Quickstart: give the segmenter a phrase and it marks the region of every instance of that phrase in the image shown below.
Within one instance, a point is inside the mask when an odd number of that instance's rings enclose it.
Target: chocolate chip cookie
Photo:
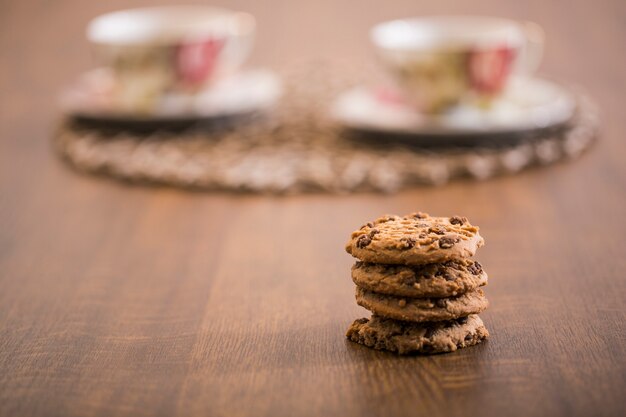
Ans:
[[[479,232],[479,228],[470,224],[466,218],[458,216],[448,217],[432,217],[425,213],[417,212],[403,217],[392,215],[385,216],[364,225],[358,230],[352,233],[351,238],[346,245],[346,251],[355,257],[363,261],[372,263],[417,265],[463,259],[473,256],[477,249],[483,245],[484,241]]]
[[[357,287],[355,296],[357,304],[369,310],[378,315],[399,320],[418,322],[440,321],[453,319],[479,313],[488,307],[488,302],[480,288],[455,297],[443,298],[415,298],[397,297],[373,292]]]
[[[415,323],[398,321],[373,315],[371,319],[364,318],[356,320],[349,328],[346,335],[351,341],[376,349],[396,352],[400,354],[421,353],[436,353],[451,352],[461,348],[478,344],[490,335],[478,315],[472,315],[455,320],[430,323]]]
[[[374,264],[358,261],[352,268],[352,279],[357,286],[378,293],[398,296],[415,297],[452,297],[470,291],[487,284],[487,276],[479,262],[468,259],[415,266]]]

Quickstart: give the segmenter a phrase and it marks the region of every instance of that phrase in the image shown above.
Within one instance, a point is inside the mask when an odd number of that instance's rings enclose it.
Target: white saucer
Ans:
[[[155,110],[147,114],[125,111],[115,107],[106,94],[107,87],[112,81],[112,76],[108,69],[103,68],[90,71],[82,75],[76,83],[61,94],[60,101],[62,111],[68,115],[96,120],[159,121],[170,121],[221,118],[246,114],[265,110],[273,106],[281,94],[281,84],[279,78],[271,71],[262,69],[246,70],[219,81],[195,94],[169,93],[160,98],[156,105]]]
[[[488,110],[468,105],[459,105],[442,115],[432,116],[418,113],[402,98],[401,94],[393,90],[360,86],[347,91],[340,95],[334,103],[331,110],[333,118],[345,127],[365,132],[410,135],[435,136],[496,135],[529,131],[557,126],[571,119],[576,109],[576,101],[573,95],[560,85],[544,79],[532,78],[518,78],[512,80],[503,95],[495,101]]]

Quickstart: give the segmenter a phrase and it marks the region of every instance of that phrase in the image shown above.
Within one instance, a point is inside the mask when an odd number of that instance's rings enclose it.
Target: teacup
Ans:
[[[169,92],[183,92],[192,94],[218,79],[239,69],[251,51],[255,29],[255,20],[251,15],[219,8],[203,6],[166,6],[125,10],[101,15],[90,22],[87,29],[87,38],[93,44],[98,63],[108,69],[112,76],[111,100],[119,111],[149,113],[162,96]]]
[[[528,22],[523,23],[501,18],[470,16],[439,16],[389,21],[375,26],[371,31],[371,38],[383,62],[391,70],[408,99],[422,112],[430,114],[440,113],[461,102],[487,107],[504,89],[512,74],[528,75],[537,69],[541,60],[543,47],[543,32],[538,25]]]

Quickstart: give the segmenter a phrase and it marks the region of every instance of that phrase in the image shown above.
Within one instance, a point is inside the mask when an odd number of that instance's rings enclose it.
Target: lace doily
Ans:
[[[441,185],[460,176],[483,180],[496,175],[512,174],[529,167],[548,164],[576,157],[592,143],[598,131],[598,117],[596,107],[585,96],[579,96],[577,116],[565,127],[550,130],[509,145],[474,147],[416,147],[381,136],[373,143],[354,135],[349,135],[327,118],[327,107],[330,99],[346,86],[328,81],[323,85],[315,83],[304,84],[292,79],[278,108],[268,116],[257,115],[240,124],[227,123],[220,128],[207,130],[196,127],[176,132],[161,130],[145,133],[104,130],[92,127],[86,127],[67,119],[62,123],[54,139],[57,150],[70,164],[82,171],[108,175],[119,179],[205,189],[276,193],[290,193],[310,191],[341,192],[372,191],[390,192],[420,184]]]

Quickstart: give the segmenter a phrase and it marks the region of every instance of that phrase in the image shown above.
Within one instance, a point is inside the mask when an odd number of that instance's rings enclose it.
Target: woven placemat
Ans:
[[[89,126],[68,119],[63,121],[54,138],[55,147],[65,160],[81,171],[102,174],[132,182],[165,184],[174,186],[218,190],[277,193],[291,193],[311,191],[340,192],[373,191],[390,192],[417,185],[441,185],[460,177],[482,180],[498,175],[515,173],[532,166],[545,165],[578,156],[595,140],[598,129],[598,113],[594,104],[583,95],[578,95],[578,113],[570,123],[558,129],[547,130],[518,142],[499,146],[465,147],[418,147],[382,136],[373,141],[344,131],[328,118],[328,105],[336,95],[350,85],[317,70],[313,75],[286,76],[285,96],[271,114],[249,116],[241,123],[226,123],[209,126],[193,126],[183,130],[132,131]]]

